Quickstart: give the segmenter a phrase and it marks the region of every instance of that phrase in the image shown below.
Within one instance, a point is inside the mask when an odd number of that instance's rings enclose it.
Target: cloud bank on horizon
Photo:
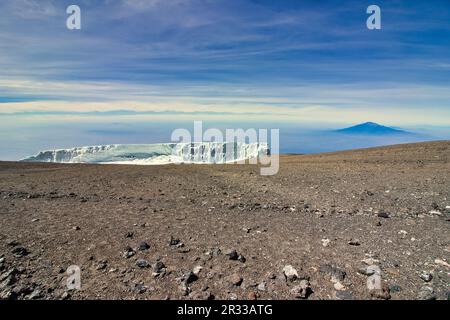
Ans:
[[[46,116],[81,115],[85,117],[102,117],[112,114],[132,114],[168,120],[197,118],[248,120],[250,115],[252,119],[280,121],[362,122],[368,120],[395,125],[450,125],[450,4],[447,0],[429,2],[408,0],[363,2],[359,1],[294,1],[244,0],[236,1],[214,0],[101,0],[97,1],[18,0],[0,2],[0,116],[23,114]],[[80,5],[82,12],[82,30],[66,29],[66,8],[71,4]],[[382,9],[382,30],[366,29],[366,7],[374,3]]]

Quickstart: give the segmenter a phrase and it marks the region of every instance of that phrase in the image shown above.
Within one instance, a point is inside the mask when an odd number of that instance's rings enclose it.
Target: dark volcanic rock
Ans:
[[[17,257],[23,257],[28,255],[29,253],[29,251],[25,248],[21,246],[17,246],[19,247],[15,247],[11,252]]]
[[[140,249],[138,250],[144,251],[149,249],[150,247],[150,246],[147,242],[143,241],[141,243],[140,241],[138,248]]]
[[[346,276],[346,272],[343,270],[333,265],[329,264],[323,264],[325,265],[321,265],[319,269],[320,272],[330,276],[333,280],[340,281],[344,281],[344,280]]]

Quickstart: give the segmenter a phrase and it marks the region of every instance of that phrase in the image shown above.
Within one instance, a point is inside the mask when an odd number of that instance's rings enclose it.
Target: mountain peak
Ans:
[[[336,132],[348,134],[355,134],[374,135],[397,134],[404,134],[408,132],[402,130],[396,129],[389,127],[373,122],[366,122],[357,125],[342,129],[336,130]]]

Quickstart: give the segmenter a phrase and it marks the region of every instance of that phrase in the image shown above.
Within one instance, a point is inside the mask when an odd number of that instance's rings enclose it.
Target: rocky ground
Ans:
[[[181,165],[159,166],[72,165],[0,162],[0,299],[331,299],[450,299],[450,142],[432,142],[326,154],[282,156],[280,172],[274,176],[261,176],[257,165]],[[67,290],[68,267],[76,264],[81,270],[81,290]],[[367,282],[379,274],[382,286],[369,289]]]

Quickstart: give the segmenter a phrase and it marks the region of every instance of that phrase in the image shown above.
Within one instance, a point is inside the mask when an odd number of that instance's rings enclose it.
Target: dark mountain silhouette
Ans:
[[[409,134],[409,132],[398,129],[396,129],[378,124],[373,122],[368,122],[360,124],[354,126],[342,129],[335,130],[335,132],[347,134],[362,135],[392,135],[405,134]]]

